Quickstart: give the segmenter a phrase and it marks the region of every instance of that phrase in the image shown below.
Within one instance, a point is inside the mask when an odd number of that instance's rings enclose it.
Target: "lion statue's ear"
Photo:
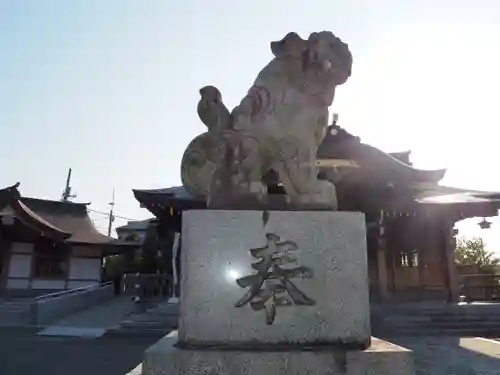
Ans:
[[[299,56],[304,53],[307,49],[307,41],[303,40],[297,33],[291,32],[285,36],[282,40],[278,41],[271,42],[271,50],[276,58],[282,57],[286,55],[293,56]]]

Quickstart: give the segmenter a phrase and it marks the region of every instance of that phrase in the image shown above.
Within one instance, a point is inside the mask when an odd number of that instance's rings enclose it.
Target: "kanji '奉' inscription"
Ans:
[[[310,306],[315,304],[315,300],[309,297],[294,284],[290,279],[311,278],[313,275],[312,270],[301,265],[290,267],[298,262],[294,252],[298,250],[297,244],[292,241],[280,241],[280,237],[272,233],[266,233],[267,245],[261,248],[250,249],[250,255],[259,260],[250,266],[258,272],[254,274],[242,277],[236,280],[237,284],[242,288],[249,288],[245,294],[234,306],[241,307],[249,303],[253,310],[258,311],[265,309],[266,323],[270,325],[274,322],[276,315],[276,306],[305,305]]]

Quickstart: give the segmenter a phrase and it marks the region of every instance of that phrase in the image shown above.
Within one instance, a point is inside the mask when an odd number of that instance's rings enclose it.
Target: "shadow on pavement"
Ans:
[[[157,341],[160,337],[118,336],[104,336],[99,339],[83,339],[63,337],[45,337],[37,336],[35,332],[24,330],[6,330],[0,329],[0,375],[29,375],[38,374],[65,375],[69,374],[76,375],[124,375],[133,369],[141,362],[144,350]]]
[[[485,340],[474,338],[444,337],[394,337],[385,339],[414,351],[416,372],[417,375],[500,375],[500,343],[495,343]]]
[[[62,337],[45,337],[37,336],[35,331],[10,329],[0,329],[0,375],[27,375],[40,374],[63,375],[125,375],[136,367],[142,360],[144,350],[157,341],[161,337],[113,335],[91,340]],[[443,337],[393,337],[384,339],[414,351],[417,375],[500,375],[500,343],[473,338]]]

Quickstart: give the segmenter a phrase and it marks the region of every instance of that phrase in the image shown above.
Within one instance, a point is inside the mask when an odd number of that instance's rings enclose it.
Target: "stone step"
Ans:
[[[435,323],[437,324],[445,322],[456,322],[460,323],[481,322],[493,322],[500,323],[500,317],[494,317],[491,316],[487,317],[480,317],[456,318],[448,318],[450,319],[442,318],[436,318],[430,317],[419,319],[408,318],[388,319],[376,319],[372,320],[372,323],[377,324],[416,324]]]
[[[404,324],[400,323],[372,325],[372,334],[381,336],[390,335],[396,336],[419,335],[432,335],[455,336],[463,335],[468,336],[493,337],[500,337],[500,323],[490,321],[488,322],[479,321],[473,322],[452,322],[434,322],[420,323]]]
[[[500,329],[500,324],[477,323],[475,324],[459,324],[451,322],[452,323],[440,324],[434,324],[416,325],[410,326],[412,325],[395,325],[385,328],[389,330],[392,329],[397,329],[406,330],[404,329],[416,330],[431,329],[429,330],[454,329],[470,329],[487,330],[491,330]]]
[[[144,314],[142,315],[135,315],[129,316],[125,319],[123,320],[128,321],[159,321],[170,322],[174,321],[177,322],[178,320],[178,316],[168,315],[160,316],[154,315]]]
[[[123,327],[113,328],[107,331],[105,335],[128,335],[149,336],[153,336],[162,337],[166,335],[172,331],[172,329],[166,328],[135,328],[131,327],[127,328]]]
[[[447,322],[459,322],[463,323],[476,322],[495,322],[500,323],[500,317],[494,316],[489,316],[487,317],[478,317],[456,318],[438,318],[430,317],[418,319],[409,318],[407,319],[403,318],[393,319],[373,319],[372,322],[376,324],[391,324],[395,323],[412,324],[438,323]]]
[[[146,310],[146,313],[152,313],[164,315],[179,315],[179,309],[177,308],[164,308],[158,309],[160,308],[153,308],[155,309],[150,309]]]
[[[178,318],[173,319],[153,320],[148,319],[144,317],[145,318],[131,320],[127,320],[120,323],[120,326],[125,327],[135,327],[140,328],[140,327],[144,328],[151,327],[165,327],[176,328],[178,325]]]
[[[373,334],[409,335],[445,335],[454,336],[459,335],[489,337],[500,334],[500,304],[489,303],[455,304],[425,304],[398,303],[382,305],[372,305],[372,328]]]
[[[171,316],[163,317],[160,319],[156,317],[146,316],[138,316],[140,317],[135,317],[133,318],[129,317],[124,321],[127,322],[162,322],[170,324],[173,322],[177,323],[179,318],[175,316]]]
[[[4,309],[0,309],[0,313],[2,312],[15,313],[19,313],[28,312],[31,310],[28,308],[2,308]]]
[[[165,319],[169,320],[174,319],[178,319],[179,315],[165,314],[147,313],[149,314],[141,314],[140,316],[136,316],[135,318],[140,319],[143,317],[147,317],[148,319],[155,320],[161,320]]]
[[[420,311],[406,312],[384,312],[371,313],[372,317],[381,318],[404,317],[410,318],[421,317],[471,317],[475,316],[479,317],[488,316],[500,316],[500,311],[487,311],[475,310],[466,312],[462,311],[458,312],[424,312]]]
[[[500,311],[499,306],[461,306],[427,309],[379,309],[372,313],[372,330],[374,335],[390,335],[395,336],[418,335],[469,336],[492,337],[500,335]]]
[[[10,314],[0,313],[0,325],[24,325],[29,324],[30,320],[30,318],[29,314]]]
[[[375,323],[381,323],[383,324],[388,323],[401,322],[405,323],[422,322],[429,322],[433,320],[430,317],[426,316],[409,317],[403,316],[392,316],[394,317],[372,318],[372,322]]]
[[[130,315],[115,328],[111,331],[112,333],[143,334],[166,334],[174,329],[178,328],[179,303],[170,303],[162,302],[154,307],[149,307],[140,312],[136,312]]]
[[[15,311],[22,310],[29,310],[30,308],[30,306],[26,306],[22,305],[21,306],[15,305],[13,306],[0,306],[0,311],[9,310],[17,310]]]
[[[24,310],[26,309],[20,310],[22,309],[16,310],[17,309],[13,309],[11,310],[0,310],[0,314],[23,314],[28,313],[31,311],[29,310]]]
[[[447,308],[438,309],[418,308],[405,309],[403,308],[389,308],[379,309],[381,308],[372,309],[372,315],[385,317],[396,316],[471,316],[500,315],[500,303],[499,306],[478,305]]]
[[[150,309],[152,310],[148,310],[144,313],[148,313],[162,315],[173,315],[178,316],[179,314],[179,312],[171,309]]]
[[[24,311],[19,310],[21,311],[0,311],[0,315],[22,315],[29,314],[29,311]]]
[[[500,321],[500,314],[490,314],[486,315],[487,314],[483,315],[429,315],[429,317],[433,320],[485,320],[483,319],[492,320],[496,320]]]
[[[373,335],[382,337],[401,336],[452,336],[475,337],[500,337],[500,327],[494,330],[490,328],[486,329],[475,328],[445,329],[426,328],[422,328],[416,329],[408,328],[406,329],[388,330],[388,329],[378,332],[374,329]]]
[[[163,322],[153,321],[126,321],[121,323],[121,327],[126,328],[148,329],[157,328],[163,328],[167,326],[169,326]]]
[[[122,321],[124,322],[122,323],[129,322],[139,322],[137,323],[144,322],[155,322],[167,324],[177,323],[178,321],[178,317],[172,317],[174,316],[167,317],[161,318],[163,319],[158,319],[147,316],[140,316],[142,317],[138,317],[132,318],[128,317]]]
[[[429,323],[436,324],[445,324],[449,323],[464,324],[464,325],[471,324],[485,323],[492,324],[496,324],[500,325],[500,319],[496,318],[489,318],[485,319],[458,319],[440,320],[436,320],[432,319]],[[419,323],[423,324],[426,322],[421,322]]]

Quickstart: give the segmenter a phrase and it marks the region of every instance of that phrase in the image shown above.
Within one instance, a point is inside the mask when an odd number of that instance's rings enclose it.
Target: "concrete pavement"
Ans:
[[[500,342],[493,340],[481,338],[439,337],[402,337],[389,340],[414,351],[416,367],[416,375],[500,375]]]
[[[39,332],[40,335],[51,336],[69,336],[93,338],[102,336],[107,330],[116,326],[126,317],[135,311],[135,306],[129,296],[121,296],[104,303],[83,311],[74,314],[64,318],[52,324]]]
[[[38,374],[65,375],[69,374],[76,375],[140,375],[140,365],[144,350],[157,341],[161,337],[141,336],[121,336],[105,335],[92,341],[71,337],[58,337],[38,336],[36,330],[18,329],[0,329],[0,375],[34,375]],[[500,375],[500,342],[494,340],[479,338],[438,337],[402,337],[389,340],[414,351],[417,375]]]
[[[36,330],[18,329],[0,329],[0,375],[43,375],[47,374],[54,375],[124,375],[132,371],[141,363],[144,350],[157,341],[161,337],[122,336],[118,337],[106,336],[92,340],[83,340],[78,338],[38,336]]]

